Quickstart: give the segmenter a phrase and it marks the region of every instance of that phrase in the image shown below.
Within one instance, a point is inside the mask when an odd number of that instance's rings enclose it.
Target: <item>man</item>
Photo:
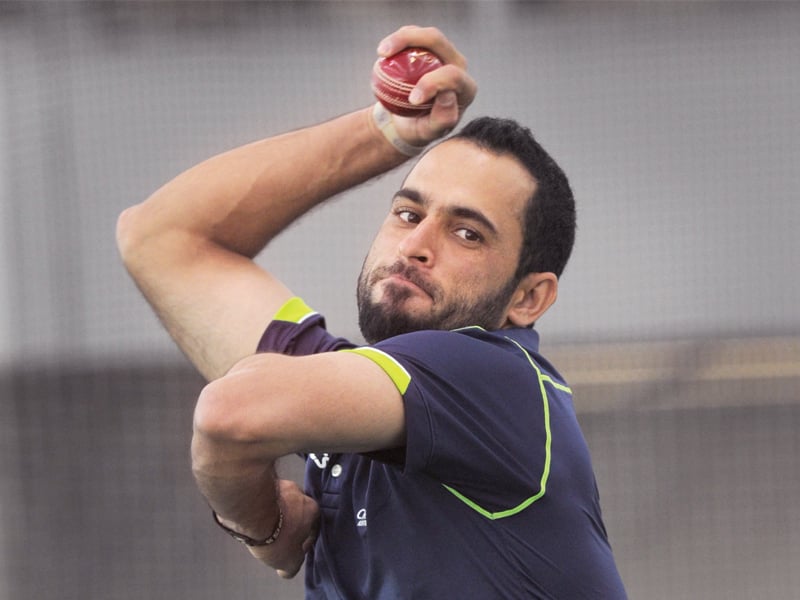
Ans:
[[[534,324],[556,299],[559,275],[570,253],[574,234],[574,205],[566,178],[526,130],[509,121],[482,118],[425,153],[406,178],[366,258],[358,283],[359,322],[369,346],[359,348],[324,331],[324,319],[251,260],[271,239],[301,215],[332,196],[397,166],[413,153],[452,130],[477,91],[456,48],[435,28],[404,27],[382,41],[378,53],[387,56],[409,46],[429,47],[446,65],[419,81],[411,101],[435,101],[429,116],[392,119],[379,108],[357,111],[322,124],[251,144],[208,160],[182,174],[119,219],[118,238],[126,266],[174,339],[210,382],[196,403],[192,449],[194,475],[219,525],[248,546],[252,554],[286,578],[294,576],[305,562],[307,598],[619,598],[625,596],[603,526],[589,455],[572,408],[570,390],[557,372],[540,356]],[[273,463],[291,453],[307,457],[306,490],[277,478]]]

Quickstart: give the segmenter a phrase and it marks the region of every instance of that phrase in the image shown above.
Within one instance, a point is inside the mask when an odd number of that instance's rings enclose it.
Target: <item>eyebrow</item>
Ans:
[[[469,219],[477,222],[483,225],[493,236],[497,236],[498,232],[495,226],[482,212],[468,207],[460,206],[447,207],[447,213],[456,217]],[[393,197],[393,201],[399,197],[404,198],[423,207],[427,207],[428,202],[420,192],[414,189],[404,187],[397,191]]]

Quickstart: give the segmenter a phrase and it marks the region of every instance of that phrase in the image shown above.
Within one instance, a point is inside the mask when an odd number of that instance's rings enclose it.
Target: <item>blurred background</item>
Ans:
[[[216,529],[190,477],[188,454],[193,404],[204,383],[164,334],[120,264],[114,241],[116,215],[195,162],[234,146],[371,104],[369,74],[378,40],[402,24],[437,25],[468,57],[481,91],[468,115],[509,116],[527,124],[570,176],[579,206],[579,234],[573,258],[563,277],[559,302],[540,323],[544,351],[572,383],[579,417],[592,452],[607,526],[631,598],[708,599],[791,598],[800,587],[800,111],[800,4],[760,2],[147,2],[0,2],[0,599],[302,598],[302,581],[283,582]],[[330,330],[358,340],[353,289],[363,256],[405,168],[359,188],[305,218],[259,257],[327,318]],[[301,465],[287,459],[283,475],[299,478]]]

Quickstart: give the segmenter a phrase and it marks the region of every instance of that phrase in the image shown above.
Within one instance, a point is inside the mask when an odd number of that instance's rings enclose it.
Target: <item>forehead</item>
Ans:
[[[535,190],[536,183],[532,176],[522,164],[511,155],[495,153],[481,148],[467,140],[454,139],[443,142],[425,154],[407,176],[403,186],[414,190],[423,196],[427,205],[432,209],[457,206],[479,211],[496,224],[506,227],[510,221],[518,225],[522,218],[525,206]]]

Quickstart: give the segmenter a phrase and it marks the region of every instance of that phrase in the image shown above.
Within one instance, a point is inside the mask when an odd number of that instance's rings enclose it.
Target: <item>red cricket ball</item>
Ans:
[[[433,53],[423,48],[407,48],[392,56],[379,58],[374,65],[372,73],[372,90],[379,102],[389,111],[399,116],[421,116],[431,111],[432,102],[416,105],[411,104],[408,100],[408,95],[422,76],[442,66],[442,61]]]

